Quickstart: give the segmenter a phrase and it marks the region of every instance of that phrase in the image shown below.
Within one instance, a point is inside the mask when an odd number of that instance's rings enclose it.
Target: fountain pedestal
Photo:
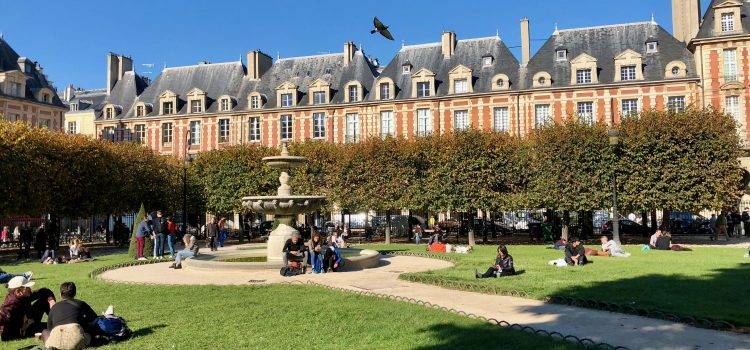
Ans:
[[[281,217],[277,216],[275,219],[278,224],[276,228],[269,235],[267,243],[267,261],[270,263],[279,263],[283,262],[283,255],[282,250],[287,240],[291,238],[294,233],[299,233],[292,225],[292,216],[285,216]]]

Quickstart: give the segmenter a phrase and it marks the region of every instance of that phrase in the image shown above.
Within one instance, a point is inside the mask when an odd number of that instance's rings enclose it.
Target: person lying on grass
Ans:
[[[55,305],[56,300],[53,292],[49,289],[43,288],[32,292],[33,282],[22,276],[17,276],[8,281],[8,293],[0,309],[0,340],[5,341],[20,339],[34,336],[34,334],[42,331],[47,325],[41,320],[45,314],[49,314],[50,308]]]
[[[17,276],[22,276],[28,280],[30,280],[33,275],[32,271],[28,271],[22,274],[12,274],[0,269],[0,284],[6,284],[13,278]]]
[[[565,255],[564,261],[570,266],[574,266],[585,265],[588,261],[585,254],[585,248],[578,237],[572,237],[564,249]]]
[[[586,255],[595,256],[604,256],[625,257],[629,257],[630,253],[625,252],[623,248],[615,240],[611,240],[605,235],[600,236],[601,247],[602,251],[590,249],[586,249]]]
[[[494,265],[488,268],[488,269],[484,274],[480,274],[476,269],[475,272],[475,278],[496,278],[498,277],[515,275],[514,263],[513,262],[513,257],[509,254],[506,245],[500,244],[497,249],[498,254],[497,254]]]

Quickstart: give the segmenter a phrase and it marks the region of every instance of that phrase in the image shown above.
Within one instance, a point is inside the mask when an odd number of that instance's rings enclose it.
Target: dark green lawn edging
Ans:
[[[155,260],[151,259],[138,261],[140,260],[127,261],[115,264],[100,267],[93,270],[89,273],[89,277],[95,279],[99,277],[99,275],[111,270],[128,267],[144,265],[167,262],[173,262],[175,258],[168,258],[160,260]]]
[[[740,327],[729,321],[720,319],[678,314],[663,310],[648,308],[640,308],[632,306],[605,302],[597,300],[555,295],[545,297],[544,301],[557,304],[574,306],[611,312],[621,313],[666,320],[701,328],[742,333],[750,333],[750,328]],[[399,275],[400,279],[412,282],[428,284],[450,289],[527,298],[532,298],[525,291],[500,288],[496,286],[451,279],[440,275],[431,275],[420,273],[407,273]],[[442,260],[456,263],[456,259],[444,254],[396,250],[379,250],[382,255],[416,256]]]

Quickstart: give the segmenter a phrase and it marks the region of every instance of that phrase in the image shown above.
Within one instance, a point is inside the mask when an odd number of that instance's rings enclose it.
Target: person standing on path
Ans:
[[[147,214],[146,217],[140,222],[136,232],[137,249],[137,253],[136,260],[145,260],[143,249],[144,251],[145,240],[146,236],[150,235],[151,231],[151,227],[149,217]]]
[[[28,227],[26,223],[23,223],[20,228],[17,225],[16,229],[19,230],[19,237],[20,245],[19,252],[17,260],[25,259],[27,260],[31,258],[31,248],[33,239],[33,235],[30,228]]]
[[[43,259],[42,258],[47,249],[47,233],[45,228],[46,224],[45,222],[42,222],[35,232],[34,239],[34,247],[38,254],[39,259]]]
[[[163,255],[164,247],[164,243],[166,239],[167,223],[163,216],[162,212],[159,209],[156,213],[156,217],[153,222],[153,233],[154,241],[153,254],[153,258],[156,259],[161,260]]]
[[[174,249],[175,239],[176,239],[177,227],[172,218],[173,217],[167,217],[167,235],[166,237],[167,241],[167,245],[169,252],[169,258],[173,258],[175,253]]]
[[[743,232],[746,237],[750,236],[750,208],[746,207],[742,213],[741,217],[743,225]]]
[[[207,245],[212,252],[217,250],[216,244],[216,240],[218,233],[218,227],[217,222],[215,217],[206,225]]]
[[[421,225],[417,224],[414,228],[414,241],[416,245],[419,245],[421,243],[421,239],[423,232]]]
[[[715,223],[715,227],[716,227],[714,231],[713,240],[718,241],[718,236],[723,235],[727,241],[728,240],[727,229],[727,216],[725,211],[721,211],[717,218]]]

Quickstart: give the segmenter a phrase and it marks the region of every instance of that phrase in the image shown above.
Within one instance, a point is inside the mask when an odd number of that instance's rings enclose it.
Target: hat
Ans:
[[[114,309],[113,305],[109,305],[105,312],[102,314],[105,316],[110,316],[114,315]]]
[[[23,276],[15,276],[8,282],[7,287],[9,289],[13,289],[23,287],[32,287],[35,283]]]

